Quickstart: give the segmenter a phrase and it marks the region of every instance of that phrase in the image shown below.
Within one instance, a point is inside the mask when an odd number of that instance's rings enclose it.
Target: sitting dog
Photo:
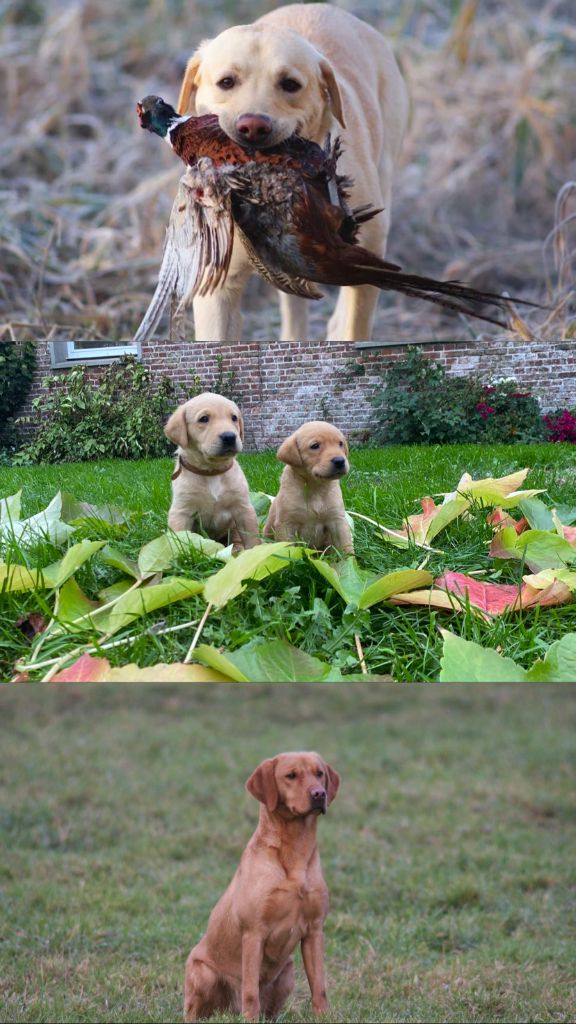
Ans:
[[[243,854],[233,880],[210,914],[207,931],[188,956],[185,974],[184,1020],[194,1022],[220,1012],[242,1013],[247,1020],[277,1019],[294,986],[293,950],[300,942],[304,966],[310,987],[314,1013],[326,1013],[323,924],[328,910],[328,894],[322,873],[316,838],[317,819],[337,795],[340,781],[338,773],[313,752],[283,753],[262,762],[249,778],[245,788],[261,803],[259,823]]]
[[[281,477],[279,493],[272,502],[264,530],[266,536],[273,536],[278,540],[302,540],[319,551],[331,546],[348,555],[354,554],[351,531],[346,518],[339,480],[349,472],[347,441],[335,426],[323,421],[311,421],[303,425],[282,443],[276,457],[286,465]]]
[[[178,446],[176,469],[172,477],[172,503],[169,511],[168,526],[175,531],[202,528],[214,539],[233,543],[235,549],[249,548],[259,543],[258,523],[256,514],[250,501],[247,481],[242,470],[234,459],[241,450],[244,433],[242,416],[236,404],[225,397],[206,392],[186,402],[173,413],[164,429],[168,438]]]

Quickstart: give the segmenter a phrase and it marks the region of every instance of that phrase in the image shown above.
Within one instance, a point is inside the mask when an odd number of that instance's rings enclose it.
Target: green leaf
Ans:
[[[541,499],[534,498],[524,499],[519,503],[519,508],[522,514],[527,520],[532,529],[541,530],[553,530],[554,526],[551,511],[544,503]]]
[[[551,645],[543,659],[536,662],[528,671],[526,676],[527,680],[535,682],[576,682],[576,633],[569,633]]]
[[[74,528],[61,521],[62,499],[60,491],[44,510],[25,520],[0,521],[0,536],[11,537],[23,544],[45,539],[58,546],[66,541],[74,532]]]
[[[29,569],[25,566],[15,563],[6,564],[0,562],[0,593],[19,592],[24,592],[36,589],[44,589],[46,585],[41,571],[36,569]]]
[[[176,559],[193,551],[210,557],[214,557],[224,550],[224,545],[216,541],[188,531],[176,532],[170,531],[156,538],[142,547],[138,557],[138,568],[142,576],[159,571],[163,572],[171,566]]]
[[[90,600],[77,583],[75,579],[71,578],[66,581],[58,592],[55,608],[54,615],[60,622],[69,623],[98,609],[98,602]],[[58,632],[62,631],[57,622],[52,632]]]
[[[137,562],[125,555],[120,551],[106,544],[101,553],[101,558],[105,563],[114,567],[120,569],[135,579],[139,579],[140,575]]]
[[[204,586],[204,598],[217,607],[222,607],[229,601],[245,590],[244,581],[251,579],[259,580],[285,568],[302,557],[306,549],[291,542],[284,541],[267,544],[263,544],[241,552],[233,558],[220,570],[207,579]]]
[[[21,501],[22,489],[13,495],[0,499],[0,524],[19,520],[21,515]]]
[[[250,491],[249,494],[250,501],[258,517],[262,517],[267,516],[270,506],[272,500],[271,496],[259,491]]]
[[[107,604],[113,602],[133,586],[133,582],[129,579],[124,578],[99,591],[98,596],[102,602]]]
[[[445,630],[441,630],[444,641],[439,682],[509,682],[526,681],[527,673],[511,659],[503,657],[493,649],[485,648],[475,642],[465,640]]]
[[[112,634],[126,626],[130,626],[138,618],[145,614],[179,601],[188,599],[202,591],[204,586],[202,582],[181,577],[168,577],[160,583],[150,586],[143,586],[125,593],[117,601],[112,608],[96,612],[90,616],[89,620],[100,632]]]
[[[48,566],[42,570],[46,586],[52,588],[58,588],[77,571],[80,566],[90,559],[94,554],[104,546],[105,541],[94,541],[84,540],[70,547],[62,559]]]
[[[283,640],[275,640],[263,642],[256,640],[249,643],[231,653],[222,654],[216,648],[206,645],[200,645],[196,648],[195,655],[214,669],[226,673],[237,682],[319,682],[325,680],[330,671],[330,666],[324,662],[307,654]]]
[[[548,568],[560,568],[569,563],[576,561],[576,548],[572,547],[565,539],[556,534],[541,530],[526,530],[517,537],[516,545],[520,552],[525,551],[526,561],[530,568],[536,571]]]
[[[310,558],[310,561],[348,604],[353,604],[362,609],[368,608],[378,602],[385,600],[396,593],[404,592],[431,584],[434,579],[428,571],[408,569],[392,572],[380,577],[360,568],[352,557],[332,565],[322,559]]]
[[[112,505],[97,506],[85,501],[80,501],[67,492],[61,492],[62,507],[61,512],[61,517],[63,521],[71,525],[89,524],[94,522],[112,525],[125,525],[135,513],[128,513]]]

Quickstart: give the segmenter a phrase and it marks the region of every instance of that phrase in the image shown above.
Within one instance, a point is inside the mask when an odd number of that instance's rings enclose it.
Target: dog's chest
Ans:
[[[265,945],[265,954],[268,959],[277,961],[289,956],[296,946],[306,935],[313,924],[324,920],[327,912],[327,891],[325,885],[317,879],[313,881],[302,878],[276,889],[273,894],[274,913],[269,922],[270,929]]]

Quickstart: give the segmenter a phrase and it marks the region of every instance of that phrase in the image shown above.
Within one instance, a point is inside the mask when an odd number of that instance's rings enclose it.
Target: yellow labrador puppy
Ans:
[[[345,148],[338,169],[355,180],[350,202],[353,207],[369,203],[384,210],[361,228],[360,243],[383,257],[389,229],[392,181],[406,127],[408,110],[407,91],[390,45],[379,32],[346,11],[324,4],[291,4],[274,10],[250,25],[231,27],[212,40],[203,42],[189,61],[181,88],[178,107],[180,113],[217,113],[222,128],[236,141],[257,144],[261,148],[278,143],[296,132],[323,145],[327,131],[341,134]],[[242,291],[252,270],[240,241],[235,243],[230,271],[224,285],[211,296],[194,299],[195,332],[198,339],[227,341],[241,339],[240,303]],[[379,292],[371,286],[342,289],[327,331],[330,340],[369,340]],[[281,340],[299,340],[307,337],[307,300],[281,293]]]
[[[247,480],[234,458],[242,449],[244,430],[242,416],[236,404],[225,397],[206,392],[186,402],[173,413],[164,429],[168,438],[178,446],[176,467],[172,479],[172,501],[167,522],[171,530],[180,531],[201,527],[214,539],[232,542],[236,549],[249,548],[259,543],[257,516],[250,501]]]
[[[264,530],[265,535],[281,540],[301,539],[319,551],[331,546],[346,554],[353,554],[352,535],[346,518],[339,480],[349,473],[348,446],[343,434],[334,426],[323,421],[311,421],[303,425],[282,443],[276,457],[286,465],[281,477],[279,493],[272,502]]]

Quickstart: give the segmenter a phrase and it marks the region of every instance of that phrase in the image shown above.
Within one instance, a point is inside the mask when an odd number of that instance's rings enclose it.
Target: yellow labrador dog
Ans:
[[[201,527],[214,539],[232,542],[236,549],[249,548],[259,543],[257,516],[250,501],[247,480],[234,458],[242,449],[244,430],[242,416],[236,404],[225,397],[206,392],[181,405],[171,416],[164,429],[168,438],[178,446],[176,467],[172,479],[172,501],[167,522],[171,530],[180,531]]]
[[[238,142],[249,141],[261,148],[278,143],[296,132],[323,145],[327,131],[341,134],[345,148],[338,169],[355,180],[350,202],[353,207],[370,203],[384,211],[361,227],[360,243],[383,257],[389,229],[392,181],[407,123],[408,101],[406,88],[390,45],[379,32],[346,11],[327,4],[292,4],[276,9],[250,25],[232,27],[210,41],[204,41],[188,62],[179,98],[179,113],[214,113],[229,136]],[[203,340],[229,341],[241,339],[240,301],[242,292],[252,268],[240,242],[235,242],[231,268],[224,285],[212,295],[193,300],[196,337]],[[327,331],[329,340],[369,340],[379,292],[371,286],[342,289]],[[282,324],[280,340],[300,340],[307,337],[307,300],[281,293]]]
[[[319,1015],[327,1010],[324,958],[323,924],[328,910],[328,894],[321,867],[316,838],[317,816],[324,814],[337,793],[340,781],[338,773],[315,752],[282,753],[261,763],[246,782],[247,791],[261,803],[259,823],[242,856],[232,881],[210,914],[207,931],[188,957],[185,975],[184,1019],[192,1023],[222,1012],[242,1013],[247,1020],[277,1019],[294,986],[293,951],[299,943],[311,992],[313,1011]]]
[[[303,425],[282,443],[276,457],[286,465],[281,478],[278,495],[273,499],[264,530],[265,535],[281,540],[301,539],[319,551],[331,546],[346,554],[354,554],[352,536],[347,520],[339,482],[349,471],[347,442],[342,433],[334,426],[323,421],[311,421]]]

